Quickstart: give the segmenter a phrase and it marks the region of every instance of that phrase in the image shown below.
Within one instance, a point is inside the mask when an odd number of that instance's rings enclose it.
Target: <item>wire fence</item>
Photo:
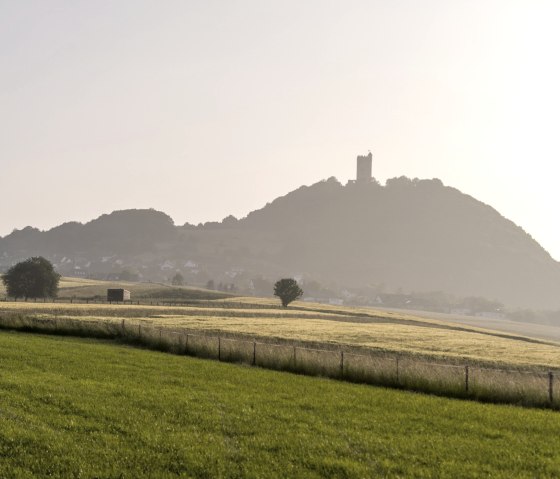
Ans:
[[[111,301],[101,298],[66,297],[60,298],[37,298],[19,299],[6,296],[0,298],[0,302],[31,303],[60,304],[80,304],[103,305],[154,306],[166,306],[170,307],[179,306],[190,306],[194,305],[202,307],[229,309],[228,308],[258,309],[286,309],[280,303],[276,304],[233,301],[228,301],[228,298],[201,299],[200,298],[168,299],[153,299],[141,296],[137,299],[131,300],[115,301]],[[292,305],[290,309],[295,309]]]
[[[40,318],[22,315],[0,316],[0,324],[2,328],[46,333],[117,339],[159,350],[276,370],[326,377],[376,385],[380,385],[449,396],[544,407],[560,408],[560,372],[489,368],[476,365],[461,365],[426,361],[410,356],[384,353],[373,351],[360,353],[326,345],[324,349],[287,343],[278,344],[248,339],[227,337],[220,335],[154,326],[130,319],[118,321],[58,318]]]

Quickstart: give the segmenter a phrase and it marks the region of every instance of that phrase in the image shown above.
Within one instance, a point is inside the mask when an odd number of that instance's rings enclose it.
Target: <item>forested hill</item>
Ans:
[[[309,187],[303,187],[277,200],[240,221],[240,227],[272,232],[280,238],[282,244],[289,245],[291,253],[285,255],[284,261],[295,269],[302,264],[307,271],[319,270],[327,276],[341,278],[345,283],[382,282],[392,288],[401,288],[408,291],[445,291],[464,296],[482,296],[498,299],[509,304],[529,304],[534,307],[560,305],[560,265],[524,230],[500,215],[496,210],[453,188],[446,187],[438,180],[412,180],[403,177],[389,180],[384,187],[374,183],[367,185],[350,184],[344,187],[333,178]]]
[[[158,243],[164,241],[172,241],[177,238],[177,230],[171,218],[164,213],[153,210],[125,210],[103,215],[96,219],[84,224],[76,222],[68,222],[44,232],[32,227],[16,230],[9,235],[0,240],[0,254],[6,253],[10,256],[25,256],[31,254],[41,254],[46,256],[59,255],[70,257],[83,254],[90,256],[95,255],[109,256],[114,255],[123,255],[128,256],[153,251]]]
[[[207,279],[229,278],[242,288],[256,277],[274,279],[281,275],[297,275],[341,287],[382,286],[383,290],[417,292],[442,291],[460,296],[481,296],[511,305],[538,308],[560,308],[560,265],[527,233],[492,208],[457,190],[443,185],[440,180],[411,180],[404,177],[390,180],[383,186],[376,183],[342,185],[334,178],[297,189],[239,220],[229,216],[222,223],[176,226],[166,214],[152,210],[128,210],[105,215],[86,224],[67,223],[44,233],[29,227],[0,239],[0,266],[5,268],[16,260],[38,254],[51,258],[61,268],[78,268],[80,274],[99,276],[124,268],[134,271],[143,279],[160,280],[172,271],[179,270],[195,282],[201,283]]]

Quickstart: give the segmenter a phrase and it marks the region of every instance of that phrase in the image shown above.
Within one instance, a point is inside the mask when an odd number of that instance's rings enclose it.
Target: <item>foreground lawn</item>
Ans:
[[[488,405],[287,374],[137,349],[110,342],[7,332],[0,332],[0,478],[38,477],[370,477],[560,477],[560,451],[556,444],[560,433],[560,412]]]

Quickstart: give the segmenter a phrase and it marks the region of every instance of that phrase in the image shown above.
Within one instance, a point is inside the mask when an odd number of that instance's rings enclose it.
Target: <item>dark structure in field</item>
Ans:
[[[357,168],[356,183],[370,183],[372,180],[372,154],[370,151],[367,156],[357,156]]]
[[[110,302],[114,302],[125,301],[130,300],[131,296],[130,291],[123,289],[118,288],[116,289],[108,289],[107,292],[107,301]]]

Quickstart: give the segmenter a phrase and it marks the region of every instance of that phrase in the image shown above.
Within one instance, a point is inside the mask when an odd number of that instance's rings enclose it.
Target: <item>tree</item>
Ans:
[[[31,298],[36,298],[57,297],[58,286],[60,275],[56,273],[53,266],[49,261],[42,257],[32,257],[11,267],[3,277],[2,280],[6,288],[8,296],[17,299],[21,297],[26,299]]]
[[[177,272],[174,276],[171,281],[171,284],[175,286],[182,286],[184,283],[184,279],[183,275],[179,272]]]
[[[303,295],[303,290],[299,286],[296,280],[291,278],[287,278],[279,280],[275,283],[274,288],[274,295],[280,298],[283,307],[287,307],[289,303],[299,298]]]

